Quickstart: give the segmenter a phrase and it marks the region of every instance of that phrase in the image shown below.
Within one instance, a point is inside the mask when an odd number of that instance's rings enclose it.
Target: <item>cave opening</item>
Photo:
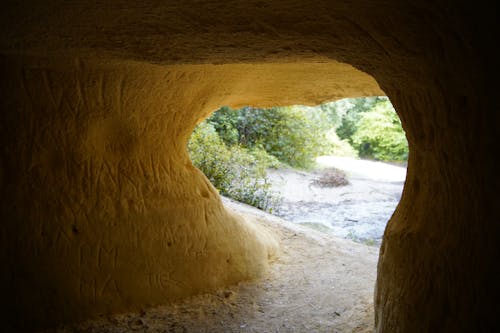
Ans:
[[[332,305],[322,318],[334,319],[339,331],[416,332],[489,332],[497,330],[499,273],[498,166],[494,152],[499,152],[497,99],[494,79],[498,56],[490,37],[497,27],[496,10],[485,4],[440,2],[421,5],[403,1],[269,1],[265,2],[233,1],[230,6],[212,1],[146,1],[137,6],[124,1],[94,2],[82,0],[62,6],[60,1],[7,2],[2,8],[0,52],[1,166],[0,292],[6,311],[0,316],[8,331],[25,331],[131,311],[265,277],[269,259],[279,249],[273,236],[223,207],[217,193],[190,161],[184,146],[196,123],[221,104],[241,107],[243,102],[256,106],[304,104],[313,105],[342,97],[387,93],[398,110],[411,147],[404,192],[385,232],[379,256],[352,245],[331,248],[332,258],[319,264],[304,249],[322,252],[313,242],[304,242],[301,260],[314,273],[319,265],[334,269],[325,280],[342,273],[362,288],[366,283],[358,267],[378,263],[374,325],[365,328],[342,326],[357,321],[364,308],[363,299],[372,299],[373,290],[345,292],[349,286],[334,284],[337,299],[360,299],[351,314]],[[320,331],[321,326],[299,327],[306,303],[293,310],[286,308],[298,327],[282,328],[290,323],[274,322],[271,331]],[[283,310],[267,311],[264,298],[255,303],[250,296],[246,308],[255,310],[249,318],[279,318]],[[291,284],[281,301],[304,299]],[[230,331],[250,330],[251,323],[235,319]],[[333,295],[323,290],[305,295],[315,300]],[[228,292],[222,294],[228,306],[240,294]],[[282,241],[298,238],[299,232],[282,232]],[[348,266],[344,254],[359,259]],[[129,325],[141,326],[140,317]],[[219,325],[210,331],[224,332]],[[333,59],[353,65],[335,63]]]
[[[384,96],[369,96],[343,99],[314,106],[296,105],[284,107],[259,108],[246,106],[239,109],[233,109],[227,106],[219,108],[195,128],[188,143],[188,149],[193,164],[203,172],[225,200],[234,200],[257,208],[292,222],[318,231],[370,245],[380,246],[385,226],[399,202],[405,179],[408,154],[408,143],[399,118],[388,98]]]
[[[318,105],[269,108],[245,107],[238,109],[223,107],[218,109],[196,127],[188,144],[191,159],[217,188],[227,210],[268,228],[280,237],[281,253],[271,260],[270,274],[263,279],[249,284],[242,283],[227,288],[224,292],[240,310],[233,313],[242,326],[250,331],[257,326],[261,329],[310,330],[321,332],[333,329],[348,331],[357,326],[369,331],[373,324],[373,294],[375,286],[376,261],[385,226],[399,202],[405,179],[408,149],[404,131],[388,98],[384,96],[342,99],[337,102]],[[382,139],[390,136],[396,119],[398,133],[403,136],[406,149],[394,149],[393,153],[399,156],[385,163],[374,157],[373,150],[377,148],[376,140],[370,142],[372,150],[366,149],[367,141],[358,139],[356,151],[346,139],[339,139],[337,132],[349,132],[344,138],[353,136],[356,131],[353,127],[361,126],[365,132],[360,132],[357,137]],[[319,143],[325,143],[326,137],[321,134],[330,134],[328,144],[333,145],[343,156],[326,155],[323,150],[310,151]],[[297,155],[295,149],[302,149],[314,163],[306,165],[299,155],[298,163],[290,158]],[[234,323],[227,322],[225,309],[218,318],[226,322],[225,330],[233,327]],[[280,142],[294,149],[282,150],[278,147]],[[258,312],[248,310],[250,298]],[[336,123],[333,127],[323,126],[327,121]],[[249,312],[254,312],[255,320],[248,320]],[[346,323],[345,316],[351,316],[352,322]],[[274,200],[275,193],[281,196],[279,200]],[[305,150],[303,143],[311,144]],[[277,156],[289,162],[284,164]],[[352,251],[358,255],[345,255]],[[359,159],[360,149],[364,159]],[[252,173],[254,167],[261,168]],[[274,153],[269,155],[265,148]],[[225,176],[231,180],[225,183]]]

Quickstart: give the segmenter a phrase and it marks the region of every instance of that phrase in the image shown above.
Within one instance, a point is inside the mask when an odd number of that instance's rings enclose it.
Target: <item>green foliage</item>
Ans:
[[[377,103],[372,109],[362,114],[357,125],[357,129],[352,138],[353,145],[358,151],[360,156],[385,161],[406,161],[408,157],[408,146],[406,138],[399,119],[395,111],[389,101],[383,101]]]
[[[296,107],[278,107],[266,109],[262,109],[247,107],[233,111],[227,107],[223,107],[214,113],[207,121],[213,124],[221,139],[228,145],[238,144],[251,150],[262,149],[282,162],[294,167],[303,168],[308,168],[313,165],[315,157],[325,153],[329,148],[327,144],[327,129],[324,125],[328,123],[323,113],[313,112]]]
[[[332,128],[326,132],[326,141],[327,148],[323,155],[329,155],[350,157],[357,158],[359,153],[351,145],[348,140],[343,140],[339,138],[334,128]]]
[[[236,110],[223,106],[195,129],[188,144],[188,148],[193,162],[222,194],[265,210],[272,210],[281,199],[271,190],[266,173],[266,168],[278,168],[284,163],[293,167],[307,169],[313,165],[315,157],[322,155],[356,156],[393,161],[403,161],[407,159],[408,149],[406,139],[399,120],[387,97],[367,97],[365,98],[349,99],[328,103],[315,107],[297,106],[262,109],[247,107]]]
[[[273,156],[268,154],[262,147],[257,147],[250,150],[247,150],[249,154],[253,156],[256,160],[270,168],[276,169],[282,166],[282,164],[277,158]]]
[[[238,124],[240,121],[241,116],[239,112],[236,112],[227,106],[223,106],[218,110],[211,115],[206,121],[211,123],[217,132],[219,136],[224,142],[224,143],[229,146],[241,143],[240,142],[240,135],[238,129]]]
[[[268,111],[264,110],[259,112],[260,119],[265,119],[264,123],[259,120],[260,129],[255,132],[255,143],[259,144],[270,154],[274,156],[279,160],[293,167],[302,168],[310,168],[314,162],[314,158],[324,152],[325,132],[322,127],[322,122],[314,120],[311,115],[304,111],[290,108],[275,108]]]
[[[363,158],[371,158],[386,161],[403,161],[407,160],[408,154],[408,148],[405,135],[398,117],[391,105],[389,99],[384,96],[373,96],[375,97],[354,98],[350,98],[327,104],[320,106],[321,111],[327,113],[331,128],[335,129],[338,139],[333,136],[329,138],[329,142],[336,145],[332,155],[339,155],[339,153],[353,156],[353,151],[349,148],[354,148],[356,154]]]
[[[354,98],[345,99],[342,101],[348,105],[344,106],[345,112],[342,116],[340,124],[336,130],[339,138],[349,141],[350,144],[352,144],[352,138],[357,130],[359,121],[363,113],[364,113],[371,109],[379,102],[388,101],[388,98],[384,96],[376,96],[372,97]]]
[[[343,105],[343,103],[338,101],[334,102],[330,102],[322,104],[318,106],[320,112],[324,114],[328,122],[330,127],[337,129],[342,123],[342,121],[344,113],[342,109]],[[345,104],[345,99],[344,102]]]
[[[262,158],[262,152],[257,150],[252,152],[238,146],[226,146],[217,133],[213,125],[208,122],[201,122],[193,133],[188,144],[188,149],[193,164],[199,168],[207,177],[215,187],[219,190],[221,194],[264,210],[271,211],[276,207],[280,200],[279,196],[271,191],[271,185],[268,181],[266,173],[266,169],[271,166],[276,164],[276,160],[271,157]]]

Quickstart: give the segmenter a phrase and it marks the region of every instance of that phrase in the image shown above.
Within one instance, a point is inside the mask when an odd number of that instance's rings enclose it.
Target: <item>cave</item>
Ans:
[[[0,48],[1,161],[0,248],[3,322],[13,329],[34,330],[82,320],[102,314],[130,311],[261,276],[279,246],[271,233],[226,211],[215,189],[190,162],[185,145],[194,127],[220,105],[240,106],[313,105],[346,97],[387,94],[399,114],[410,145],[407,179],[401,201],[386,228],[380,253],[374,299],[375,332],[493,332],[499,313],[497,286],[500,276],[497,261],[499,251],[498,194],[500,190],[495,157],[500,148],[496,134],[499,123],[494,86],[497,52],[491,49],[491,35],[496,29],[496,13],[485,6],[445,2],[415,3],[404,1],[234,1],[130,2],[118,0],[98,3],[84,0],[68,3],[53,0],[42,3],[32,1],[2,4]]]

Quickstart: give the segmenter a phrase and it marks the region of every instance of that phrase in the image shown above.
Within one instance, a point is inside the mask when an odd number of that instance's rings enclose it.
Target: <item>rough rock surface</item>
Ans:
[[[164,305],[122,314],[104,316],[78,324],[62,325],[56,329],[43,331],[43,333],[124,333],[133,332],[156,333],[234,333],[258,333],[269,332],[292,333],[304,332],[325,333],[368,333],[373,331],[373,289],[375,284],[378,249],[346,240],[291,223],[247,205],[223,197],[224,206],[229,210],[269,229],[279,240],[281,248],[278,257],[273,259],[267,275],[263,278],[252,281],[246,281],[214,291],[170,302]]]
[[[295,103],[317,102],[339,94],[337,80],[342,78],[358,89],[373,93],[381,92],[373,79],[349,66],[335,62],[325,63],[230,65],[159,65],[129,61],[32,57],[19,59],[3,58],[3,81],[10,96],[2,99],[4,123],[2,131],[4,150],[11,157],[3,160],[4,192],[9,198],[5,200],[2,220],[6,221],[2,244],[9,273],[3,277],[5,292],[13,297],[11,318],[19,314],[30,314],[31,322],[54,323],[67,320],[77,320],[103,313],[136,309],[145,304],[156,304],[261,276],[277,249],[277,242],[270,233],[225,211],[215,190],[205,177],[193,167],[186,152],[187,140],[197,122],[220,105],[242,103],[246,100],[269,105],[276,100]],[[291,79],[303,84],[289,84]]]
[[[498,52],[490,50],[492,33],[496,28],[496,12],[481,5],[442,2],[378,1],[147,1],[50,1],[5,2],[0,13],[1,114],[0,131],[1,156],[0,263],[2,270],[0,285],[8,324],[40,327],[155,303],[261,275],[276,246],[271,235],[224,211],[214,190],[188,160],[184,145],[193,126],[217,106],[309,104],[350,96],[381,93],[370,74],[390,98],[400,116],[410,144],[408,175],[401,201],[386,230],[379,258],[375,303],[375,327],[378,332],[453,332],[490,331],[499,314],[497,284],[500,278],[496,260],[499,256],[498,194],[500,190],[497,163],[492,155],[499,151],[497,99],[493,87]]]

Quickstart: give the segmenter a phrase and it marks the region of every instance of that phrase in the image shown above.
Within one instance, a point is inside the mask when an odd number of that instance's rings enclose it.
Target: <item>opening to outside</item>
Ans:
[[[353,99],[346,99],[313,107],[300,106],[278,107],[264,109],[245,107],[238,110],[223,107],[215,112],[195,129],[188,146],[194,164],[203,171],[219,191],[228,210],[236,212],[253,223],[261,225],[278,237],[282,251],[269,268],[268,277],[254,282],[226,288],[222,301],[217,301],[216,315],[202,325],[220,325],[220,331],[255,332],[372,332],[374,323],[373,301],[379,246],[385,226],[399,201],[406,173],[407,142],[399,120],[387,97],[376,96]],[[219,310],[228,304],[232,304],[226,312]],[[259,208],[253,208],[238,202],[242,202]],[[197,305],[197,309],[207,304]]]
[[[206,175],[222,196],[251,205],[287,220],[318,231],[373,246],[379,246],[386,224],[399,201],[406,176],[406,163],[408,156],[408,145],[399,119],[388,98],[384,96],[349,98],[312,107],[300,106],[261,108],[246,107],[236,110],[226,107],[220,108],[194,130],[188,146],[192,161]]]

